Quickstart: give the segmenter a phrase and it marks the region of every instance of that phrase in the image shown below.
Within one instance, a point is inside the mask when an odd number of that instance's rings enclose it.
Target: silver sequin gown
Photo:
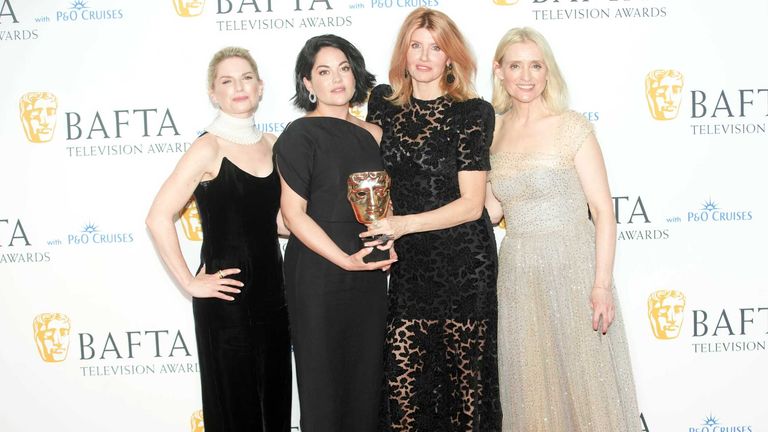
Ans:
[[[507,226],[500,250],[498,290],[499,324],[498,333],[500,392],[503,414],[503,430],[511,432],[634,432],[642,430],[624,327],[616,293],[616,318],[606,335],[593,331],[589,301],[594,280],[595,242],[594,226],[588,218],[588,207],[574,164],[574,154],[592,131],[591,125],[580,114],[570,111],[563,114],[552,154],[503,152],[492,155],[490,180],[494,194],[502,203]]]

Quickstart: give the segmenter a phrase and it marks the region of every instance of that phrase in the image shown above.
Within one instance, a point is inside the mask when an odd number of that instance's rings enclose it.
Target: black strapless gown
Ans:
[[[200,215],[204,238],[201,253],[201,263],[209,274],[228,268],[240,268],[242,273],[229,276],[244,283],[240,294],[233,294],[235,301],[227,301],[215,298],[192,298],[201,378],[205,432],[290,431],[291,389],[291,350],[282,274],[282,260],[277,235],[276,216],[279,208],[280,184],[276,170],[266,177],[255,177],[243,171],[224,157],[218,176],[214,179],[200,183],[194,192]]]

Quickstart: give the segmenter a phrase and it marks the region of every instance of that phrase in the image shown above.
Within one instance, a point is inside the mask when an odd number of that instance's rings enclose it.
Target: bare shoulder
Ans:
[[[179,163],[180,166],[186,165],[195,171],[210,172],[216,168],[216,163],[219,161],[221,152],[220,145],[214,135],[208,133],[199,137],[195,140],[182,158]]]
[[[269,145],[270,148],[272,148],[277,140],[277,138],[274,134],[270,133],[263,133],[263,137]]]

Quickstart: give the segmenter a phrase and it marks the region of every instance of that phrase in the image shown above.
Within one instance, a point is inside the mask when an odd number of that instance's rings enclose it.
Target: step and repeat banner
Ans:
[[[158,188],[215,112],[207,97],[206,68],[212,53],[229,44],[247,47],[257,60],[266,88],[256,119],[261,130],[278,134],[300,113],[291,107],[293,63],[307,37],[334,32],[357,44],[380,82],[385,82],[395,35],[404,17],[419,5],[437,8],[453,17],[469,40],[479,65],[477,91],[489,100],[492,55],[499,38],[512,26],[533,26],[548,38],[571,89],[572,107],[593,122],[606,159],[618,223],[618,243],[615,276],[628,334],[641,411],[638,432],[768,432],[765,391],[768,386],[768,275],[765,264],[768,218],[764,189],[768,183],[768,61],[761,46],[768,38],[768,2],[761,0],[255,0],[0,0],[0,383],[1,431],[203,431],[191,303],[162,266],[143,223]],[[177,227],[189,268],[197,268],[202,233],[193,204],[180,216]]]

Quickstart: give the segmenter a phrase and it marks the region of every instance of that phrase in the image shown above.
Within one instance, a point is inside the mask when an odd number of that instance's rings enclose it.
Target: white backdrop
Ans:
[[[768,207],[762,194],[767,175],[768,63],[760,45],[768,39],[768,3],[763,0],[583,0],[204,0],[185,10],[172,1],[64,0],[0,0],[0,324],[0,430],[5,431],[195,431],[195,413],[201,408],[191,305],[162,267],[144,227],[144,218],[155,193],[182,153],[214,115],[206,94],[206,66],[213,52],[226,45],[239,45],[252,50],[267,88],[256,119],[262,129],[278,134],[299,113],[290,106],[294,57],[308,36],[331,32],[347,38],[358,46],[382,83],[401,19],[421,4],[450,14],[464,31],[478,59],[477,89],[489,100],[491,60],[498,39],[512,26],[534,26],[549,39],[572,92],[572,107],[593,121],[605,155],[620,226],[615,276],[627,328],[645,430],[656,432],[754,432],[768,430],[765,402],[768,317],[764,264]],[[645,76],[654,69],[679,71],[669,120],[654,119],[646,99]],[[658,290],[674,290],[686,297],[685,305],[664,316],[683,325],[660,339],[653,335],[647,297]],[[182,222],[177,226],[190,268],[198,265],[199,240],[188,240]],[[49,327],[45,349],[37,350],[35,320],[38,315]],[[27,135],[24,121],[40,132]]]

